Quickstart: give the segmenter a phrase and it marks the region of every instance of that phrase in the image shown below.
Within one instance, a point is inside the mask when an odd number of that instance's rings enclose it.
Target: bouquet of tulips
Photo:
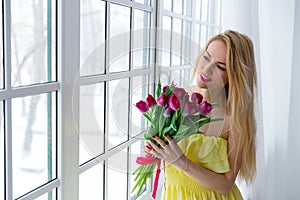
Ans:
[[[203,96],[199,93],[195,92],[191,94],[191,98],[185,89],[177,87],[173,83],[169,86],[167,85],[162,88],[160,81],[159,82],[156,91],[156,99],[149,93],[145,101],[141,100],[135,105],[150,123],[150,128],[144,133],[144,138],[157,144],[152,138],[153,134],[158,137],[167,142],[163,135],[166,133],[172,137],[175,142],[177,142],[186,137],[195,134],[201,134],[198,129],[205,124],[213,121],[222,120],[219,118],[215,119],[205,116],[211,111],[213,107],[211,104],[206,101],[202,102]],[[136,183],[132,190],[132,192],[138,189],[137,196],[146,183],[147,179],[152,177],[152,173],[157,165],[157,169],[152,196],[155,200],[160,170],[160,160],[150,156],[138,157],[136,161],[140,165],[133,173]]]

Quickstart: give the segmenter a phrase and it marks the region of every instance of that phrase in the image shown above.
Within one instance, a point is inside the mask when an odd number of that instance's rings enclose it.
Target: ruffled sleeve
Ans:
[[[178,144],[183,152],[189,159],[198,164],[208,169],[218,173],[224,173],[230,171],[230,167],[228,159],[227,150],[227,140],[218,137],[201,135],[193,135],[178,142]]]

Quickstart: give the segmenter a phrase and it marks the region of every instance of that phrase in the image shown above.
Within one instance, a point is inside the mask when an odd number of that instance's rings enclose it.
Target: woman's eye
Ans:
[[[209,61],[210,60],[208,56],[204,55],[203,56],[206,61]]]
[[[217,65],[218,68],[223,71],[226,71],[226,68],[219,65]]]

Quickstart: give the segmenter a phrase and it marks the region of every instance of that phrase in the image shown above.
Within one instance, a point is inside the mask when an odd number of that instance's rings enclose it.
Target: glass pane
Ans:
[[[103,181],[103,164],[101,163],[84,172],[80,174],[79,179],[79,199],[82,200],[90,199],[91,196],[92,198],[93,199],[103,199],[103,192],[104,188]]]
[[[150,5],[150,1],[152,0],[134,0],[135,2],[147,5]]]
[[[0,42],[0,88],[3,88],[4,83],[3,74],[3,48],[4,48],[3,45],[3,34],[2,36],[3,31],[2,16],[3,11],[2,10],[2,1],[0,1],[0,13],[1,11],[0,18],[0,39],[1,37]]]
[[[171,11],[172,7],[172,3],[171,5],[172,1],[173,0],[164,0],[163,3],[163,9],[166,10]]]
[[[183,27],[182,44],[182,51],[181,64],[187,64],[192,63],[195,61],[190,62],[191,59],[190,54],[191,47],[191,43],[194,42],[191,39],[191,22],[183,21]],[[194,44],[192,44],[192,45],[196,45]]]
[[[55,80],[51,76],[54,69],[51,68],[51,17],[51,6],[47,6],[47,1],[43,0],[29,1],[31,2],[20,0],[11,0],[11,40],[12,41],[11,48],[12,81],[12,86],[18,86],[38,83]]]
[[[5,171],[4,160],[4,126],[3,109],[3,103],[1,100],[0,105],[0,194],[2,194],[0,198],[4,198],[4,190],[5,182],[4,175]]]
[[[181,63],[180,64],[181,58],[180,60],[182,48],[181,44],[182,36],[181,31],[182,33],[182,20],[181,20],[177,18],[173,18],[173,22],[172,43],[172,66],[176,65],[180,65]]]
[[[130,70],[129,69],[130,35],[130,8],[113,4],[111,4],[110,15],[110,38],[109,42],[110,46],[109,45],[110,51],[109,68],[109,72],[114,72]]]
[[[209,4],[208,0],[202,0],[202,4],[201,15],[201,20],[203,21],[207,21],[208,19],[208,2]]]
[[[162,54],[161,61],[162,66],[170,66],[170,51],[171,43],[170,45],[171,39],[171,18],[169,17],[163,16],[163,31],[161,37],[162,43],[162,47],[161,52],[162,50],[161,56]]]
[[[146,29],[150,26],[150,13],[138,10],[134,10],[134,30],[135,30],[133,34],[134,35],[133,46],[133,69],[148,68],[149,68],[149,51],[150,33],[150,29]]]
[[[195,11],[196,12],[195,15],[196,19],[199,20],[201,19],[201,15],[202,11],[201,2],[203,0],[194,0],[194,4],[196,8]]]
[[[108,123],[108,147],[111,148],[118,145],[127,140],[128,140],[128,127],[129,115],[128,111],[129,101],[129,79],[127,78],[125,79],[111,81],[108,83],[109,87],[109,105],[108,116],[109,114]]]
[[[215,13],[216,15],[215,23],[217,26],[221,26],[221,12],[222,14],[221,5],[221,0],[217,0],[215,1],[216,5],[216,9]]]
[[[181,71],[179,70],[175,70],[177,71],[171,71],[170,74],[170,78],[172,82],[173,80],[176,85],[181,87],[182,86],[181,79]]]
[[[104,73],[105,65],[104,61],[105,59],[105,2],[97,0],[81,0],[80,3],[80,48],[80,65],[81,67],[80,72],[81,76],[95,74],[99,74]]]
[[[183,1],[181,0],[173,0],[173,12],[177,13],[182,14],[183,7],[182,6]]]
[[[81,86],[80,91],[80,150],[79,159],[81,164],[104,152],[104,84],[100,83],[86,86]]]
[[[56,178],[56,118],[56,112],[55,114],[56,107],[55,103],[56,101],[55,94],[49,94],[43,94],[21,98],[12,99],[12,160],[13,170],[12,168],[13,176],[13,198],[16,198],[49,181]],[[24,184],[24,180],[26,180],[26,184]]]
[[[132,104],[135,105],[138,101],[143,100],[145,101],[147,96],[149,92],[149,88],[148,77],[146,76],[142,76],[138,77],[133,77],[132,82],[132,94],[131,98],[132,100]],[[147,121],[145,118],[135,106],[132,106],[132,115],[130,121],[132,125],[132,131],[131,136],[133,137],[143,132],[147,127]],[[143,136],[144,135],[140,136],[143,137]]]
[[[184,15],[188,16],[192,16],[192,0],[184,0],[184,8],[183,12],[184,10]],[[200,0],[196,0],[198,1]]]
[[[107,194],[108,200],[127,199],[127,178],[128,168],[127,170],[128,162],[128,153],[126,149],[119,152],[108,158],[108,174],[107,179],[108,177],[107,184]]]
[[[200,32],[201,30],[200,41],[200,46],[203,48],[207,41],[207,37],[208,39],[207,34],[207,30],[208,32],[207,27],[206,25],[201,25],[201,29]]]
[[[56,191],[54,190],[52,191],[47,193],[39,197],[34,199],[35,200],[55,200],[56,198],[56,193],[55,195]]]
[[[144,156],[143,152],[142,154],[142,149],[144,145],[144,140],[140,140],[134,143],[130,146],[130,170],[131,168],[130,175],[130,190],[131,192],[134,186],[135,186],[136,182],[134,181],[135,175],[131,174],[141,165],[138,165],[136,162],[136,158],[142,156]],[[136,194],[137,192],[129,194],[132,200],[137,194]],[[140,196],[142,194],[141,192]]]

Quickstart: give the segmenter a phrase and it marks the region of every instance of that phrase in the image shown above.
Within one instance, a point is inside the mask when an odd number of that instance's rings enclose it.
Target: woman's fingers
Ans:
[[[165,147],[167,144],[162,140],[158,137],[154,135],[151,137],[159,144],[161,145],[159,146]]]

